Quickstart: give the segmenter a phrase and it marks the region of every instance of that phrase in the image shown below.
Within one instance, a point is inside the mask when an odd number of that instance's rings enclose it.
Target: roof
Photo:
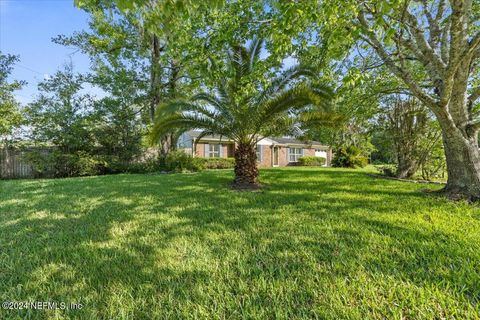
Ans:
[[[215,135],[207,135],[203,137],[202,136],[202,140],[213,140],[228,141],[232,141],[232,140],[225,136]],[[198,137],[201,133],[200,131],[190,130],[185,133],[192,137]]]
[[[286,137],[267,137],[265,138],[271,140],[272,144],[277,145],[296,145],[309,146],[328,147],[320,142],[316,141],[303,141],[298,139]],[[202,140],[210,140],[229,141],[233,141],[225,136],[215,135],[208,135],[203,137],[202,136]],[[190,136],[195,138],[199,136],[201,132],[194,130],[190,130],[185,133]]]
[[[322,143],[321,143],[317,141],[304,141],[292,138],[284,137],[272,137],[268,139],[270,139],[277,143],[277,144],[286,145],[312,145],[323,146]]]

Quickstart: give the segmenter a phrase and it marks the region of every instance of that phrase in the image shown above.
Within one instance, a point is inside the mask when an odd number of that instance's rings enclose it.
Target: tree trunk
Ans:
[[[170,60],[170,73],[168,81],[168,99],[175,99],[177,95],[177,85],[178,77],[180,72],[180,68],[174,60]],[[169,152],[174,151],[176,147],[176,143],[175,134],[169,133],[160,138],[160,153],[162,157],[165,157]]]
[[[256,151],[254,147],[250,144],[245,144],[241,143],[236,146],[234,157],[235,157],[235,178],[233,184],[234,188],[247,189],[254,189],[258,187],[258,172],[256,160]]]
[[[154,122],[156,109],[160,101],[160,96],[161,94],[159,86],[161,81],[160,76],[160,65],[159,67],[160,51],[161,51],[158,37],[155,35],[151,35],[151,54],[150,77],[150,106],[149,113],[151,122]]]
[[[396,173],[396,177],[398,178],[407,179],[412,177],[416,172],[418,168],[418,164],[416,160],[411,158],[412,155],[408,154],[399,153],[397,156],[398,165]]]
[[[164,157],[170,152],[175,150],[175,142],[174,135],[172,134],[168,134],[160,138],[160,154],[163,158]]]
[[[392,109],[386,114],[389,121],[388,126],[388,130],[391,134],[392,138],[398,166],[397,168],[396,177],[404,179],[412,177],[417,171],[419,164],[420,141],[425,133],[427,126],[427,111],[425,107],[419,103],[418,99],[412,98],[403,101],[401,96],[397,96]]]
[[[461,133],[456,130],[443,131],[443,139],[447,164],[448,179],[445,191],[450,198],[457,199],[465,198],[474,201],[480,199],[480,152],[478,147],[478,143],[475,138],[465,138]]]

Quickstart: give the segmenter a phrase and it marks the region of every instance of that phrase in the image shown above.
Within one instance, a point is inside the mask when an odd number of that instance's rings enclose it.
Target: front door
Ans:
[[[279,164],[279,147],[273,147],[273,166],[278,166]]]

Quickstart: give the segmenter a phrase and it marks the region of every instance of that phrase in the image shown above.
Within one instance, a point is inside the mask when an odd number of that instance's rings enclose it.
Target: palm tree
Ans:
[[[313,71],[298,65],[269,80],[255,78],[260,64],[260,53],[263,43],[262,39],[254,39],[248,48],[238,45],[231,47],[226,65],[231,76],[223,79],[217,83],[212,93],[205,92],[197,94],[188,100],[176,100],[159,107],[156,120],[152,132],[152,139],[154,140],[169,131],[180,128],[184,131],[191,129],[198,129],[203,130],[197,140],[206,135],[215,134],[232,139],[236,145],[234,154],[235,160],[235,171],[234,187],[241,188],[256,188],[258,181],[258,171],[256,161],[256,143],[265,136],[284,134],[298,123],[300,112],[309,109],[308,113],[301,114],[303,118],[318,121],[320,113],[312,112],[312,107],[321,108],[324,112],[331,95],[327,87],[315,86],[304,80],[315,76]]]

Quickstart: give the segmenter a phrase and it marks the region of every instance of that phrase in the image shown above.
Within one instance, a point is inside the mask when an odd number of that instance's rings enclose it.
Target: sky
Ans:
[[[52,74],[71,59],[77,72],[86,72],[89,68],[89,61],[88,57],[72,48],[65,47],[54,43],[50,40],[59,34],[70,35],[75,31],[88,30],[88,15],[73,5],[73,0],[0,0],[0,50],[4,54],[14,54],[20,56],[20,60],[14,69],[10,79],[23,80],[29,82],[23,89],[16,92],[16,99],[23,104],[31,102],[37,92],[37,83]]]

